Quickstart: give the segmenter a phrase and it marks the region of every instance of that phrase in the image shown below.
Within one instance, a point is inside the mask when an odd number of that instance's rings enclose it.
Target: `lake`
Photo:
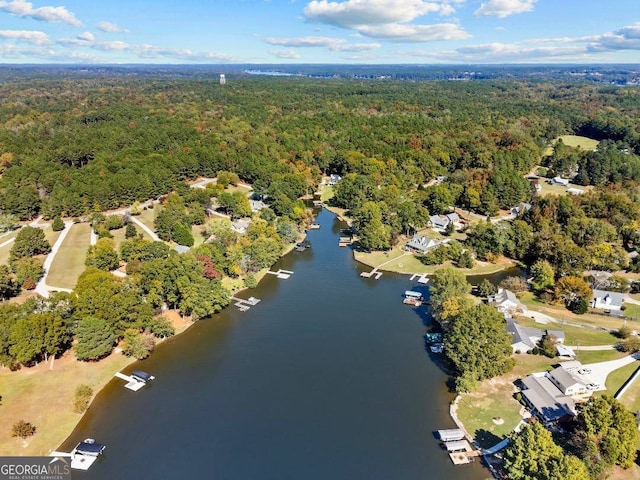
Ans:
[[[125,389],[123,380],[113,380],[98,396],[63,448],[70,448],[87,436],[107,445],[104,457],[87,472],[74,472],[74,479],[248,479],[351,479],[421,479],[473,480],[491,477],[478,463],[454,467],[434,436],[436,429],[455,427],[447,412],[452,396],[445,387],[446,376],[425,351],[423,337],[429,318],[424,311],[401,304],[404,291],[417,285],[404,276],[385,273],[379,281],[358,277],[364,267],[353,260],[351,250],[338,247],[338,233],[343,225],[325,209],[317,216],[322,228],[307,234],[313,248],[284,256],[271,270],[284,269],[296,272],[285,281],[268,274],[256,289],[243,293],[263,300],[245,313],[232,306],[212,318],[198,322],[186,332],[160,345],[150,358],[126,370],[143,369],[158,378],[137,393]]]

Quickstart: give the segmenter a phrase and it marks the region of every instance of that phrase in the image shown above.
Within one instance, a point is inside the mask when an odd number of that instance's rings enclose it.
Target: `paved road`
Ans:
[[[73,221],[66,221],[64,231],[63,229],[58,238],[52,247],[51,251],[47,256],[43,265],[44,273],[43,277],[38,282],[36,286],[35,291],[43,297],[48,298],[51,291],[60,291],[71,292],[70,289],[48,286],[46,282],[47,277],[56,254],[58,253],[59,249],[68,233],[73,225]]]
[[[131,221],[137,225],[141,228],[155,241],[161,241],[157,234],[134,216],[130,216]]]
[[[592,371],[585,375],[591,382],[599,385],[604,390],[606,379],[611,372],[632,363],[637,362],[637,360],[634,355],[629,355],[619,359],[615,360],[584,365],[583,367]],[[615,394],[615,391],[610,393]]]
[[[616,345],[606,345],[586,346],[582,346],[564,345],[568,348],[570,348],[574,350],[583,351],[595,351],[614,350],[616,349]]]

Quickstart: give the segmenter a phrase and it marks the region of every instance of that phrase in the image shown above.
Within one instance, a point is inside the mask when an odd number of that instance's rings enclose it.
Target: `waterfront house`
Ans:
[[[513,292],[499,287],[497,294],[488,296],[488,303],[504,314],[511,314],[517,311],[521,311],[523,312],[527,311],[527,307],[519,301]]]
[[[567,186],[569,185],[569,180],[567,179],[565,179],[559,176],[557,176],[552,179],[552,183],[556,185]]]
[[[458,229],[461,225],[459,215],[454,212],[446,215],[431,215],[429,218],[429,225],[433,228],[437,230],[445,230],[450,223],[453,223],[454,227]]]
[[[593,297],[590,305],[594,308],[609,310],[614,310],[619,311],[622,309],[622,305],[624,301],[623,294],[618,292],[614,292],[594,289],[593,292]]]
[[[572,419],[576,414],[575,402],[571,397],[563,394],[553,382],[543,373],[539,373],[528,376],[521,380],[522,387],[521,392],[523,399],[533,414],[542,422],[546,425],[552,425],[562,421],[566,421]]]
[[[254,213],[266,208],[266,204],[263,201],[250,199],[249,201],[251,210]]]
[[[587,384],[580,376],[576,374],[574,369],[565,367],[561,365],[550,372],[548,372],[547,376],[563,395],[571,396],[588,394],[591,391],[587,389]]]
[[[250,224],[250,220],[246,219],[239,219],[234,221],[233,221],[231,226],[232,230],[240,234],[245,234]]]
[[[429,250],[438,246],[442,244],[443,242],[439,240],[435,240],[418,234],[415,234],[410,242],[405,245],[405,250],[412,250],[416,252],[425,253]]]
[[[331,186],[336,185],[342,178],[340,175],[336,174],[331,174],[329,178],[329,183],[327,183]]]
[[[513,318],[507,318],[506,325],[507,330],[512,336],[511,344],[513,352],[527,353],[537,346],[543,335],[543,333],[540,329],[523,327],[517,324]]]

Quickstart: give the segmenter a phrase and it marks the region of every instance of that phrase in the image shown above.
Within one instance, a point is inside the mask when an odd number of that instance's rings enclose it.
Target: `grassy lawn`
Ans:
[[[562,321],[568,321],[581,324],[595,326],[612,329],[619,329],[625,322],[625,320],[605,315],[590,313],[581,315],[577,315],[560,305],[546,304],[535,297],[532,293],[528,292],[520,297],[520,301],[526,305],[529,309],[543,313]],[[633,329],[636,329],[635,322],[629,322],[628,326]]]
[[[592,150],[598,147],[599,141],[587,137],[574,135],[563,135],[563,136],[558,137],[562,139],[563,143],[567,146],[575,148],[579,148],[583,150]]]
[[[634,382],[627,390],[624,394],[619,400],[633,413],[640,411],[640,379],[636,378]]]
[[[485,448],[492,446],[513,430],[521,419],[520,412],[522,406],[513,396],[516,390],[513,382],[517,379],[535,372],[550,370],[554,360],[542,356],[530,355],[515,355],[516,365],[513,370],[506,375],[482,382],[474,392],[463,395],[458,405],[458,416],[469,433]],[[505,422],[500,425],[494,423],[494,418],[501,418]]]
[[[592,351],[578,350],[576,353],[576,360],[579,360],[581,363],[586,364],[602,362],[614,360],[621,358],[627,355],[626,353],[615,350],[608,350]]]
[[[194,247],[203,244],[206,239],[204,236],[204,225],[192,225],[191,229],[194,240]]]
[[[51,246],[53,246],[57,240],[61,233],[61,231],[55,232],[52,229],[50,225],[41,229],[44,231],[44,232],[46,240],[48,241]]]
[[[373,252],[369,253],[354,251],[354,258],[358,261],[366,265],[373,267],[378,267],[384,264],[379,270],[394,272],[404,274],[432,274],[439,269],[453,265],[449,261],[439,265],[425,265],[414,255],[408,254],[400,248],[397,247],[387,252]],[[476,265],[471,269],[457,269],[468,275],[477,275],[494,273],[513,266],[513,263],[507,261],[496,263],[476,262]]]
[[[72,352],[68,352],[65,356],[55,361],[53,370],[49,370],[49,364],[42,363],[35,367],[14,372],[3,370],[0,374],[0,382],[2,386],[2,421],[0,427],[0,456],[15,455],[47,455],[50,450],[55,449],[65,440],[82,416],[73,412],[73,403],[75,390],[80,383],[90,385],[96,393],[111,379],[114,374],[133,360],[117,353],[99,362],[77,362]],[[12,424],[21,419],[36,425],[36,434],[24,443],[10,436]]]
[[[605,345],[612,345],[618,343],[619,339],[607,331],[601,330],[595,330],[588,328],[584,328],[558,323],[552,323],[542,324],[529,317],[521,316],[517,318],[519,324],[525,327],[531,327],[543,330],[549,329],[554,330],[562,330],[565,334],[565,342],[567,345],[582,346]]]
[[[333,198],[334,194],[334,187],[330,185],[324,185],[322,189],[322,194],[321,192],[320,201],[325,202]]]
[[[155,227],[154,223],[156,212],[159,207],[158,205],[154,205],[154,208],[149,208],[145,210],[141,210],[141,214],[137,216],[138,220],[155,232]]]
[[[624,316],[630,319],[635,320],[640,320],[640,305],[628,303],[624,303],[623,306]]]
[[[47,284],[51,286],[66,288],[74,288],[78,278],[85,268],[85,264],[86,253],[90,243],[90,234],[91,228],[88,223],[79,223],[72,226],[54,259],[47,280]]]
[[[614,395],[639,367],[637,362],[635,362],[630,364],[613,371],[607,377],[605,385],[607,389],[607,393]],[[627,394],[625,392],[625,397]]]

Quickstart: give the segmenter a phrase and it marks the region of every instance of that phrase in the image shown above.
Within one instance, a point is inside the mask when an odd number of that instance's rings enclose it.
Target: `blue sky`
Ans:
[[[411,64],[524,63],[640,63],[640,0],[207,0],[109,0],[102,2],[83,0],[0,0],[0,63],[407,63]]]

